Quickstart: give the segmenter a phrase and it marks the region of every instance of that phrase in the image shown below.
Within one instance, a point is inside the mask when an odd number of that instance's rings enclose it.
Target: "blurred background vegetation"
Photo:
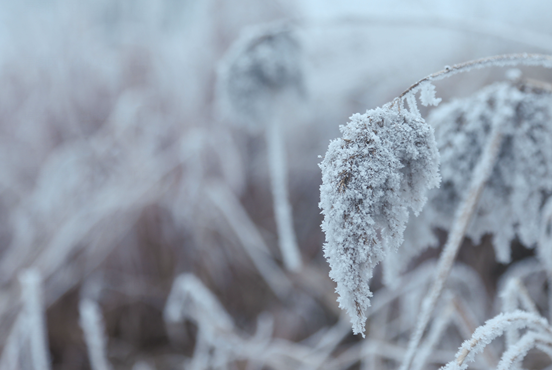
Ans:
[[[0,344],[6,342],[21,306],[18,273],[32,266],[42,274],[49,348],[54,369],[90,369],[77,306],[82,297],[96,300],[102,309],[107,337],[107,356],[114,369],[174,369],[189,365],[198,333],[198,323],[166,324],[162,313],[176,275],[192,272],[216,296],[243,335],[254,335],[261,322],[273,320],[273,333],[267,335],[309,349],[332,328],[337,331],[332,348],[322,346],[315,358],[338,359],[361,340],[351,335],[347,317],[339,324],[340,313],[322,250],[321,214],[318,208],[320,175],[317,163],[350,115],[388,102],[421,77],[461,61],[508,52],[552,52],[552,3],[545,1],[462,1],[343,1],[234,0],[91,0],[1,1],[0,6]],[[263,122],[249,127],[220,110],[219,86],[221,62],[232,45],[251,27],[287,20],[297,35],[301,51],[302,94],[294,100],[292,112],[280,121],[288,165],[288,185],[294,228],[303,263],[299,272],[289,272],[283,267],[274,214]],[[494,296],[497,278],[506,267],[496,264],[488,239],[476,250],[467,241],[458,258],[481,274],[488,297]],[[504,78],[504,70],[491,68],[437,83],[437,95],[446,100],[467,95],[495,80]],[[361,355],[350,352],[348,361],[333,362],[334,368],[358,368]],[[551,72],[536,68],[524,70],[526,76],[551,81]],[[519,246],[514,249],[514,261],[533,253]],[[224,366],[253,369],[249,361],[237,360]],[[272,271],[273,287],[257,266],[267,266]],[[284,362],[280,369],[308,366],[299,362]],[[438,252],[432,249],[419,260],[431,258]],[[372,288],[382,287],[377,275]]]

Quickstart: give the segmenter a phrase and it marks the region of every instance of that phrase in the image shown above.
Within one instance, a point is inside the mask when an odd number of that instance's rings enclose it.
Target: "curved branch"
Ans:
[[[503,334],[508,328],[527,328],[543,334],[549,337],[552,335],[552,330],[545,319],[535,314],[518,310],[513,312],[499,315],[488,321],[477,329],[469,340],[465,341],[460,348],[455,359],[447,364],[443,369],[456,369],[458,368],[465,369],[468,363],[473,361],[476,354],[482,351],[490,343],[495,339]]]
[[[525,65],[538,66],[542,66],[548,68],[552,68],[552,56],[541,54],[533,54],[524,53],[520,54],[507,54],[488,57],[469,61],[451,66],[447,66],[442,70],[434,73],[418,81],[412,85],[397,98],[403,100],[409,94],[413,94],[420,90],[423,85],[430,82],[444,79],[459,73],[463,73],[475,69],[480,69],[494,66],[499,67]]]
[[[503,370],[516,369],[515,365],[520,363],[527,354],[530,349],[536,347],[548,354],[550,353],[549,349],[552,344],[552,339],[549,335],[545,335],[531,331],[530,331],[506,351],[504,353],[497,367],[497,370]]]

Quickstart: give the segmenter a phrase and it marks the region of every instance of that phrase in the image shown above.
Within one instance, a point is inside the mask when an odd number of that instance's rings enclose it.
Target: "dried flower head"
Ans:
[[[354,114],[347,125],[340,127],[343,137],[332,141],[320,166],[322,173],[321,199],[320,206],[324,215],[322,228],[326,234],[325,255],[331,267],[330,277],[337,282],[338,301],[351,317],[354,333],[363,333],[371,293],[368,284],[375,266],[384,259],[387,253],[398,248],[401,244],[410,208],[416,215],[420,212],[426,200],[425,191],[439,185],[438,165],[439,159],[432,128],[416,113],[387,105],[361,114]]]
[[[219,92],[223,105],[223,109],[231,111],[242,120],[250,124],[259,124],[268,120],[262,119],[263,115],[270,114],[275,99],[281,98],[289,92],[300,92],[302,87],[301,48],[296,36],[288,25],[278,24],[248,31],[234,44],[221,65],[220,71]]]
[[[415,222],[415,228],[425,228],[428,234],[431,227],[449,227],[471,177],[473,169],[480,157],[494,121],[499,123],[504,136],[504,140],[494,167],[478,204],[476,213],[466,235],[477,241],[486,233],[491,233],[498,261],[505,263],[510,262],[510,242],[517,237],[526,247],[532,247],[538,242],[543,206],[552,192],[552,129],[549,124],[552,119],[552,93],[548,90],[531,83],[496,83],[465,99],[456,100],[435,109],[427,120],[434,126],[442,164],[442,184],[440,189],[430,194],[430,200],[420,219]]]

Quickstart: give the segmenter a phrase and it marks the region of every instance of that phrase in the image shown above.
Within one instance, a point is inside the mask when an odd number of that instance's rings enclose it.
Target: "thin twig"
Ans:
[[[107,358],[106,351],[106,339],[104,325],[101,310],[97,303],[89,299],[84,299],[79,303],[80,323],[84,333],[84,338],[87,346],[90,363],[93,370],[110,370],[111,366]]]
[[[460,334],[466,339],[470,338],[472,334],[477,328],[479,326],[470,306],[469,306],[456,295],[453,299],[453,303],[457,314],[454,316],[455,320],[454,321]],[[483,354],[487,368],[494,368],[498,362],[498,356],[492,347],[487,347]]]
[[[467,196],[459,208],[453,225],[439,260],[435,279],[429,292],[424,299],[415,329],[412,334],[407,353],[401,366],[401,370],[405,370],[409,369],[421,339],[430,319],[438,299],[443,289],[446,280],[449,274],[458,251],[472,216],[475,211],[477,203],[497,158],[503,137],[499,124],[495,123],[485,148],[482,154],[481,159],[475,168]]]
[[[455,359],[447,364],[443,369],[460,368],[464,369],[468,363],[474,361],[476,354],[482,351],[490,343],[510,328],[527,328],[529,332],[537,333],[551,339],[552,329],[544,317],[527,312],[518,310],[510,313],[501,314],[486,322],[485,325],[479,327],[473,334],[471,338],[463,343],[456,355]]]
[[[35,268],[21,271],[19,278],[22,288],[22,297],[24,304],[24,309],[26,317],[27,334],[30,341],[31,358],[34,370],[47,370],[51,368],[50,363],[50,358],[48,348],[48,342],[47,338],[42,295],[42,281],[40,273]]]
[[[539,54],[531,54],[524,53],[520,54],[506,54],[483,58],[449,66],[442,70],[425,77],[412,85],[400,95],[398,98],[402,100],[408,94],[417,92],[423,84],[447,78],[459,73],[467,72],[473,69],[478,69],[495,66],[503,67],[507,66],[528,65],[552,68],[552,56]]]
[[[524,335],[521,339],[511,346],[510,346],[508,350],[504,352],[502,357],[497,367],[497,370],[519,369],[519,364],[527,354],[527,353],[531,348],[536,347],[542,350],[549,355],[548,347],[552,346],[552,339],[550,335],[543,335],[543,334],[530,331]]]
[[[298,271],[302,266],[301,255],[297,243],[296,237],[293,226],[292,209],[289,199],[287,184],[287,171],[285,152],[285,144],[282,135],[281,123],[273,119],[266,131],[266,138],[268,154],[274,209],[280,249],[285,267],[290,271]]]

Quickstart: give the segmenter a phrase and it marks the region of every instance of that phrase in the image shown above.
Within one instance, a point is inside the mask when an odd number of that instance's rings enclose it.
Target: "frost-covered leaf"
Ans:
[[[320,207],[324,216],[322,228],[326,234],[325,255],[331,267],[330,277],[337,282],[340,307],[346,310],[351,317],[354,333],[363,333],[369,299],[372,295],[368,285],[374,267],[383,260],[388,252],[396,250],[401,244],[410,209],[416,214],[420,212],[426,200],[425,191],[439,184],[438,164],[439,160],[432,129],[419,115],[387,105],[363,114],[354,114],[347,125],[341,126],[342,138],[331,141],[325,157],[320,166],[322,170],[321,202]]]
[[[552,192],[552,128],[550,124],[552,117],[552,95],[549,91],[526,84],[496,83],[470,97],[445,104],[434,110],[427,121],[434,126],[442,164],[441,170],[442,182],[440,189],[430,193],[428,204],[420,218],[414,222],[420,234],[430,234],[432,227],[450,228],[457,207],[469,183],[473,170],[480,157],[491,130],[493,120],[499,120],[504,134],[504,140],[497,160],[478,204],[478,209],[466,234],[477,242],[485,233],[492,233],[497,260],[503,263],[510,262],[510,242],[517,237],[526,247],[533,247],[539,239],[539,228],[543,205]],[[416,244],[417,240],[409,240],[409,243]]]

